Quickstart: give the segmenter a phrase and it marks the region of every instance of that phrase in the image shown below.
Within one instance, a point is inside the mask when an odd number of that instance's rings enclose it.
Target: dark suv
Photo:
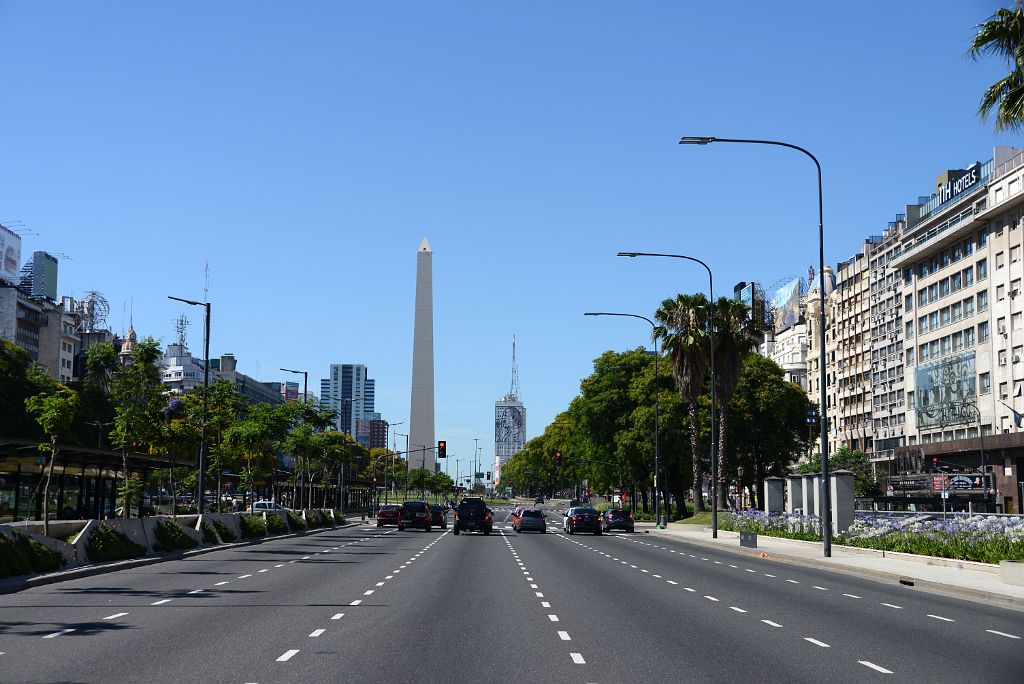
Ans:
[[[401,504],[398,526],[399,531],[403,531],[405,527],[420,527],[426,532],[431,532],[431,512],[427,503],[420,501],[408,501]]]
[[[481,497],[467,497],[460,502],[456,512],[453,532],[457,535],[464,531],[474,530],[481,531],[488,536],[492,530],[492,514]]]

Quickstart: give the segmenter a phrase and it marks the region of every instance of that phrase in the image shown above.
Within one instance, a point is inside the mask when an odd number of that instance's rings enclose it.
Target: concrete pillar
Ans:
[[[787,490],[786,511],[791,514],[803,511],[803,476],[799,475],[789,475],[787,478]]]
[[[764,491],[765,511],[771,513],[783,512],[784,508],[784,478],[771,476],[764,479]]]
[[[804,516],[817,515],[817,500],[819,497],[816,487],[819,476],[812,474],[807,474],[803,476],[802,496],[803,494],[802,507]]]
[[[831,514],[831,521],[834,534],[842,534],[846,532],[854,521],[855,502],[854,495],[855,475],[849,471],[840,469],[830,474]]]

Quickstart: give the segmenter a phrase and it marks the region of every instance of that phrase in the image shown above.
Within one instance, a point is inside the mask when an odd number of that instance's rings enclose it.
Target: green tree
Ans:
[[[434,474],[429,480],[427,485],[429,490],[435,497],[435,502],[437,502],[439,497],[450,492],[454,484],[454,480],[446,473],[441,471]]]
[[[754,350],[756,330],[750,307],[738,300],[722,297],[715,303],[714,322],[716,400],[718,404],[718,455],[718,470],[720,481],[718,489],[720,508],[725,508],[727,487],[723,486],[728,442],[728,429],[731,415],[730,402],[738,385],[745,358]]]
[[[54,463],[60,449],[58,440],[67,432],[71,425],[79,405],[79,395],[67,386],[50,381],[45,389],[40,393],[25,399],[25,409],[33,415],[47,437],[50,444],[40,444],[40,450],[44,451],[48,448],[50,453],[47,461],[42,503],[43,535],[49,535],[49,492]]]
[[[967,52],[968,57],[976,59],[993,56],[1005,61],[1010,71],[1007,75],[986,89],[981,99],[978,110],[979,118],[986,119],[995,111],[995,131],[1019,131],[1024,123],[1024,10],[1018,1],[1014,9],[1000,8],[984,22],[978,25],[975,35]]]
[[[135,345],[125,363],[113,368],[113,377],[109,380],[110,392],[115,408],[114,429],[111,434],[111,442],[122,451],[123,470],[120,495],[122,500],[124,517],[129,517],[132,500],[138,483],[130,480],[128,458],[131,451],[149,451],[151,447],[159,447],[162,427],[162,411],[166,405],[166,391],[161,381],[157,362],[162,353],[157,342],[151,338],[146,338]]]
[[[654,315],[659,324],[654,331],[654,339],[660,341],[662,350],[667,353],[679,396],[689,406],[690,432],[694,495],[694,512],[704,511],[701,489],[703,478],[703,461],[701,443],[700,398],[704,390],[710,352],[710,344],[708,332],[709,313],[708,300],[702,294],[690,295],[679,294],[675,299],[665,299]]]
[[[425,498],[425,492],[434,473],[426,469],[414,469],[409,471],[407,487],[414,491],[419,491],[421,498]]]
[[[810,439],[816,436],[817,426],[810,426],[810,437],[806,420],[808,398],[799,386],[786,380],[783,370],[770,359],[752,353],[744,361],[738,384],[730,404],[731,419],[729,426],[728,440],[730,452],[729,468],[723,476],[728,479],[735,477],[741,486],[752,486],[758,494],[759,504],[765,476],[786,476],[791,465],[805,450]],[[739,477],[739,467],[743,467],[743,476]]]
[[[829,466],[830,472],[841,469],[853,472],[855,476],[855,496],[876,496],[879,492],[879,486],[873,479],[870,458],[864,453],[844,446],[829,455]],[[802,464],[796,468],[796,473],[821,473],[821,456],[820,452],[813,455],[807,463]]]
[[[37,384],[29,379],[29,375],[32,364],[27,352],[11,342],[0,340],[0,385],[3,389],[0,393],[0,435],[35,439],[43,436],[36,423],[26,411],[25,401],[40,390]]]

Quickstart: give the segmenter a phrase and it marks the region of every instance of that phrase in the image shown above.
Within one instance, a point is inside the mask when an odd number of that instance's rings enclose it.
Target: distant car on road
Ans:
[[[282,512],[290,510],[275,502],[263,500],[261,501],[255,501],[247,507],[247,510],[253,513],[272,512]]]
[[[546,533],[546,516],[540,509],[524,509],[519,519],[518,527],[514,528],[516,532],[524,532],[530,530]]]
[[[400,506],[388,504],[380,507],[377,513],[377,526],[380,527],[387,525],[399,525],[400,517]]]
[[[629,532],[634,532],[634,522],[631,513],[628,509],[617,508],[619,509],[608,509],[602,516],[602,527],[604,532],[608,532],[614,529],[619,529]]]
[[[571,535],[580,532],[591,532],[597,535],[602,535],[602,527],[601,516],[594,508],[585,508],[577,507],[568,509],[566,514],[565,529],[566,533]]]
[[[521,516],[522,511],[528,507],[522,505],[518,505],[514,510],[512,517],[512,526],[514,530],[518,524],[519,517]]]
[[[431,514],[431,524],[439,527],[443,529],[447,529],[446,509],[444,506],[436,504],[430,504],[429,506]]]
[[[431,513],[428,503],[421,501],[405,501],[400,508],[400,517],[398,525],[399,532],[403,530],[407,527],[416,527],[421,528],[426,532],[431,532]]]
[[[544,498],[542,497],[537,497],[534,502],[536,504],[543,504],[544,502]]]
[[[492,514],[482,498],[476,497],[467,497],[461,501],[456,511],[453,533],[458,536],[462,531],[476,530],[481,531],[486,535],[491,534],[493,522]]]

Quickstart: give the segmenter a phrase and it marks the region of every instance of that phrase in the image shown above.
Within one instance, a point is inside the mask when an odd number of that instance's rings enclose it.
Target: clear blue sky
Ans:
[[[997,136],[975,114],[978,98],[1004,66],[963,59],[974,26],[1000,5],[992,2],[556,2],[247,2],[95,3],[1,2],[0,222],[20,221],[38,234],[24,237],[23,255],[38,248],[71,256],[60,264],[60,294],[100,290],[112,303],[111,327],[123,331],[130,308],[138,333],[172,342],[177,315],[191,316],[190,346],[201,350],[201,313],[165,299],[168,294],[201,299],[207,261],[214,312],[211,354],[236,353],[240,370],[268,381],[289,379],[278,367],[307,368],[314,388],[332,363],[365,363],[377,382],[377,408],[388,421],[408,423],[415,252],[425,234],[434,249],[437,434],[457,458],[469,458],[477,436],[488,462],[493,454],[493,402],[509,389],[512,335],[518,337],[521,386],[532,438],[565,408],[600,352],[645,344],[650,334],[642,320],[583,318],[587,309],[651,314],[664,297],[706,288],[705,273],[685,261],[616,259],[619,250],[678,252],[701,257],[715,269],[717,295],[744,279],[770,284],[817,263],[815,176],[809,160],[786,150],[738,145],[679,147],[680,135],[774,138],[812,149],[824,165],[826,258],[834,266],[933,185],[937,172],[991,157],[994,144],[1021,144],[1019,136]]]

